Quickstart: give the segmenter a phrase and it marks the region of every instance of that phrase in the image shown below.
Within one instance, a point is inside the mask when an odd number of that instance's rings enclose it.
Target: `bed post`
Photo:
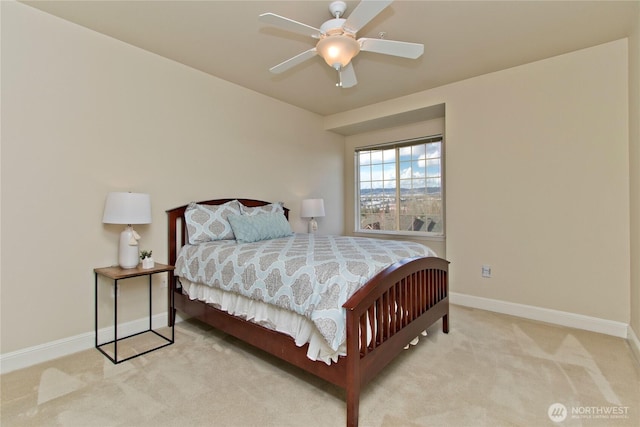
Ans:
[[[361,386],[360,358],[359,339],[359,329],[358,316],[354,315],[353,309],[346,309],[347,340],[346,371],[346,423],[347,427],[357,427],[359,415],[359,402]]]
[[[177,255],[177,214],[173,211],[167,211],[169,217],[168,224],[168,264],[175,266]],[[168,302],[168,326],[173,326],[175,322],[176,311],[174,307],[173,301],[175,297],[176,285],[176,278],[174,274],[174,270],[168,271],[169,288],[170,296]]]

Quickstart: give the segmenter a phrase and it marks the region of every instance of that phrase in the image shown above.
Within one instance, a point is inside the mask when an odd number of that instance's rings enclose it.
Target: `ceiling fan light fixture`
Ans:
[[[322,38],[317,44],[316,48],[318,52],[323,58],[328,65],[338,70],[347,65],[360,51],[360,44],[356,41],[354,37],[342,34],[343,35],[332,35]]]
[[[317,56],[321,56],[329,66],[338,71],[339,81],[338,86],[344,88],[350,88],[356,85],[357,81],[352,60],[361,51],[406,58],[415,59],[422,55],[424,51],[424,45],[415,43],[387,40],[383,37],[384,33],[380,33],[380,39],[362,38],[357,39],[357,33],[391,4],[394,0],[361,0],[347,19],[343,18],[347,5],[345,1],[337,0],[330,3],[329,10],[333,18],[323,23],[319,29],[297,21],[271,13],[266,13],[259,15],[259,19],[266,23],[278,26],[283,29],[311,37],[318,40],[315,47],[307,50],[269,69],[272,72],[278,74],[290,69],[305,61]]]

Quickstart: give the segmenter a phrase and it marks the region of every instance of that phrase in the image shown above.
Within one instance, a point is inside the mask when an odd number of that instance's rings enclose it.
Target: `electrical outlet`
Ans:
[[[487,278],[491,278],[491,266],[487,265],[482,265],[482,269],[481,271],[482,277]]]
[[[161,288],[166,288],[168,287],[167,280],[166,278],[162,278],[161,283]]]
[[[116,286],[115,284],[111,286],[111,298],[114,298],[117,291],[117,296],[120,297],[120,291],[119,286]]]

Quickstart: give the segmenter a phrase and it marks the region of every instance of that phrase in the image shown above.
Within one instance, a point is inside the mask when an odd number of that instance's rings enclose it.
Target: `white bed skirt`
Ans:
[[[269,329],[283,333],[293,338],[297,346],[301,347],[308,343],[307,357],[314,361],[324,361],[327,365],[337,361],[339,356],[346,356],[346,343],[341,343],[337,351],[332,350],[310,320],[296,313],[233,293],[226,292],[209,286],[191,282],[181,277],[179,279],[185,293],[190,299],[202,301],[228,313],[260,325]]]

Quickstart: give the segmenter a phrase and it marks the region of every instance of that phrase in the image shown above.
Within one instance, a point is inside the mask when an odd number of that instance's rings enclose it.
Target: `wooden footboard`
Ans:
[[[358,426],[359,398],[361,388],[372,379],[406,347],[419,334],[442,317],[443,321],[443,332],[448,333],[449,302],[448,297],[448,260],[431,257],[409,259],[396,263],[377,275],[347,301],[343,306],[346,310],[347,320],[347,382],[345,386],[347,393],[347,426]]]
[[[347,410],[347,425],[356,427],[358,423],[360,390],[403,350],[414,338],[441,318],[443,331],[449,333],[448,267],[449,262],[440,258],[428,257],[407,259],[394,264],[378,274],[352,296],[343,306],[346,310],[347,332],[347,356],[339,358],[338,362],[331,365],[312,361],[306,357],[307,346],[297,347],[292,338],[226,313],[202,302],[190,300],[188,296],[182,294],[175,277],[170,273],[173,299],[169,319],[173,323],[176,310],[197,318],[225,332],[346,390]],[[173,265],[176,260],[178,247],[184,244],[185,228],[181,223],[186,205],[169,211],[169,263]],[[247,206],[259,206],[269,203],[255,200],[239,199]],[[221,199],[201,203],[220,204],[232,199]]]

